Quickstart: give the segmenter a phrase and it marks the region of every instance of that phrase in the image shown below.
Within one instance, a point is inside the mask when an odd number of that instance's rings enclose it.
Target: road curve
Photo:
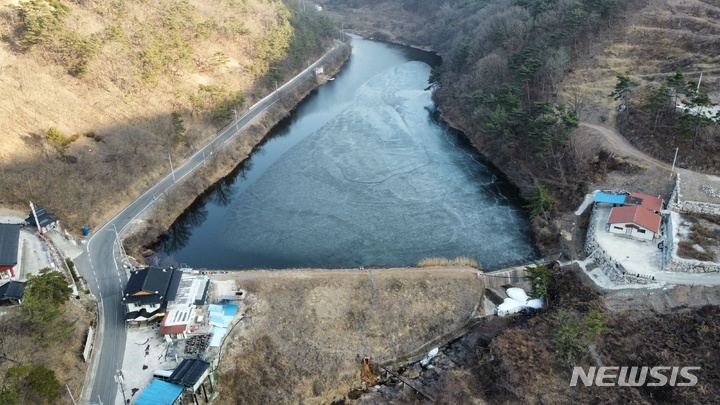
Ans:
[[[335,46],[317,61],[295,77],[248,109],[239,119],[220,131],[217,136],[125,208],[111,220],[93,233],[86,243],[84,253],[75,260],[78,271],[84,278],[99,304],[99,323],[94,352],[87,373],[80,403],[115,405],[119,387],[115,379],[116,372],[122,367],[126,337],[124,310],[121,305],[122,290],[127,282],[128,276],[126,271],[118,266],[115,248],[116,240],[126,227],[152,205],[177,182],[190,174],[217,150],[234,137],[261,113],[276,102],[281,95],[314,75],[314,69],[343,47],[348,45],[336,40]]]
[[[613,150],[611,151],[624,156],[631,156],[641,161],[644,161],[651,165],[670,171],[671,169],[671,165],[667,163],[650,156],[639,150],[629,143],[627,139],[623,137],[620,133],[613,129],[585,122],[581,122],[579,125],[589,129],[595,131],[605,139]]]

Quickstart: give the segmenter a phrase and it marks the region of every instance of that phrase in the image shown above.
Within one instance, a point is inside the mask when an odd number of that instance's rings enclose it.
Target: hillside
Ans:
[[[34,0],[26,1],[4,0],[0,3],[0,91],[5,96],[0,99],[0,170],[0,205],[25,210],[28,199],[57,213],[72,231],[84,225],[98,226],[169,170],[169,156],[177,165],[233,118],[235,110],[242,111],[273,89],[276,83],[304,67],[331,46],[335,30],[331,22],[317,13],[300,13],[297,2],[249,0],[162,0],[150,2],[136,0],[94,1]],[[237,156],[245,156],[264,133],[261,127],[255,139],[234,145],[228,166],[204,175],[198,192],[237,163]]]
[[[675,112],[674,94],[661,91],[677,76],[684,76],[676,91],[685,102],[700,104],[704,95],[719,101],[716,78],[720,2],[714,1],[535,1],[509,0],[443,3],[370,0],[328,0],[323,4],[349,31],[437,51],[443,56],[443,69],[434,72],[435,98],[448,122],[464,131],[476,147],[515,182],[532,202],[539,188],[555,203],[534,219],[536,241],[546,253],[559,248],[558,232],[574,228],[578,219],[572,214],[587,189],[612,187],[635,188],[654,194],[666,193],[667,173],[633,154],[614,153],[597,131],[619,131],[636,147],[670,165],[676,148],[680,148],[678,163],[698,171],[718,174],[717,123]],[[678,287],[656,290],[599,291],[578,269],[564,268],[551,276],[550,308],[535,316],[524,316],[476,328],[464,338],[441,350],[453,363],[441,370],[403,370],[410,381],[435,397],[434,403],[639,403],[701,403],[718,395],[713,391],[718,379],[712,360],[718,355],[711,343],[717,333],[717,287]],[[696,387],[570,388],[571,369],[562,356],[562,332],[595,311],[602,313],[608,330],[591,339],[593,348],[572,361],[578,365],[697,365],[703,372]],[[543,145],[543,129],[532,124],[554,117],[547,111],[533,115],[544,102],[574,112],[580,127]],[[360,403],[424,403],[420,396],[391,383],[364,395]],[[611,98],[620,77],[628,77],[632,85],[625,97]],[[582,232],[576,232],[571,242],[583,244]],[[606,12],[592,7],[607,6]]]

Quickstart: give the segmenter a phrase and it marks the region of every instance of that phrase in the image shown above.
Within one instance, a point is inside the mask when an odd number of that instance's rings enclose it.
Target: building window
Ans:
[[[638,232],[643,234],[647,232],[646,231],[642,229],[639,229]]]
[[[623,229],[622,227],[614,226],[613,227],[613,228],[619,230],[623,230]]]

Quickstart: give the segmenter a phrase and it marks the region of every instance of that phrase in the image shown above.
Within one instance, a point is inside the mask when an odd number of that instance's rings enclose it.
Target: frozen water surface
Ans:
[[[221,213],[213,212],[211,221],[212,232],[200,230],[198,238],[192,234],[186,246],[173,254],[177,261],[190,263],[194,267],[234,269],[249,268],[392,266],[414,265],[423,258],[469,256],[490,269],[527,261],[534,257],[527,220],[518,204],[506,197],[494,174],[478,160],[477,155],[459,142],[457,136],[433,120],[431,94],[426,90],[430,67],[423,62],[409,61],[384,70],[360,86],[348,102],[334,105],[338,112],[285,152],[249,184],[235,193]]]
[[[281,266],[374,266],[414,264],[424,257],[466,255],[478,259],[489,267],[525,259],[532,255],[527,233],[527,224],[522,215],[494,190],[494,176],[462,150],[455,147],[439,126],[431,122],[428,110],[432,105],[429,92],[424,90],[430,67],[422,62],[408,62],[377,76],[358,90],[355,101],[334,119],[291,149],[230,205],[219,244],[243,257],[260,256],[271,258]]]

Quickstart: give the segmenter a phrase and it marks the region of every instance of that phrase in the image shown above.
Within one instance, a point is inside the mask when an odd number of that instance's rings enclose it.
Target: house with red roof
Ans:
[[[641,205],[626,205],[612,208],[608,221],[608,232],[627,235],[645,240],[652,240],[659,237],[661,220],[661,216],[650,210],[645,208]]]
[[[626,197],[624,205],[636,205],[658,214],[663,210],[664,201],[662,198],[644,194],[638,193],[631,193]]]

